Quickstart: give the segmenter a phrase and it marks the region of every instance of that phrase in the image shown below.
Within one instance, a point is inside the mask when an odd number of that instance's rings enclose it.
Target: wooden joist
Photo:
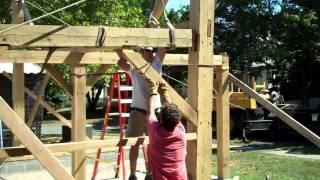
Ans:
[[[87,52],[83,54],[67,51],[62,51],[56,50],[52,55],[48,62],[48,64],[97,64],[116,64],[119,59],[118,55],[113,52]],[[40,64],[44,63],[44,61],[49,51],[42,50],[44,51],[40,51],[30,50],[31,51],[23,50],[8,50],[2,49],[0,55],[0,63],[36,63]],[[188,65],[188,54],[166,54],[165,58],[163,62],[164,65]],[[214,55],[212,65],[222,65],[222,55]]]
[[[32,153],[39,161],[48,171],[55,179],[74,179],[67,171],[63,166],[52,154],[49,149],[42,144],[42,143],[33,133],[19,117],[0,96],[0,118],[13,133]]]
[[[156,82],[165,82],[168,88],[168,92],[171,99],[179,108],[185,118],[191,122],[196,126],[197,126],[197,120],[198,122],[197,116],[197,112],[179,95],[162,77],[151,67],[149,63],[144,60],[141,55],[132,51],[128,50],[124,50],[123,53],[118,55],[127,59],[127,60],[131,62],[131,64],[145,76],[147,76]]]
[[[95,149],[102,148],[105,150],[105,148],[111,148],[121,146],[129,146],[127,147],[134,145],[144,145],[149,144],[149,140],[148,136],[140,136],[142,137],[127,138],[121,139],[123,140],[118,139],[98,140],[90,140],[78,142],[61,143],[57,144],[53,144],[45,145],[52,153],[65,152],[71,152],[79,150]],[[30,155],[30,153],[26,147],[9,147],[11,148],[6,148],[0,149],[0,159],[5,158],[21,156]],[[196,140],[197,138],[197,134],[195,133],[188,133],[187,132],[186,137],[188,141]],[[112,150],[118,150],[118,148],[114,149]]]
[[[68,27],[64,26],[42,25],[36,25],[30,26],[26,25],[0,34],[0,45],[7,45],[17,47],[98,47],[96,45],[99,27],[89,26],[91,27],[79,26],[70,26]],[[101,47],[109,47],[136,46],[145,47],[143,46],[162,47],[169,47],[170,42],[169,29],[147,28],[129,28],[109,27],[105,27],[105,39]],[[176,36],[175,43],[176,47],[192,47],[192,31],[189,29],[176,29]],[[0,31],[12,27],[12,24],[0,24]]]

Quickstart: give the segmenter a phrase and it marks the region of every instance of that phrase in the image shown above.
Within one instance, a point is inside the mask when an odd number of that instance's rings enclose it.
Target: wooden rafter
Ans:
[[[179,107],[182,113],[186,119],[187,119],[195,125],[197,125],[197,114],[191,106],[163,79],[161,77],[142,57],[141,55],[132,51],[127,50],[123,50],[123,54],[120,54],[120,50],[119,52],[119,56],[123,57],[130,61],[132,65],[144,75],[147,76],[156,82],[159,81],[164,82],[167,84],[168,88],[168,92],[172,101]]]
[[[163,12],[168,1],[169,0],[155,0],[155,3],[153,9],[153,16],[157,19],[159,19],[163,13]]]
[[[54,178],[59,179],[74,179],[67,171],[62,165],[51,153],[49,149],[42,144],[42,143],[33,133],[19,117],[0,96],[0,117],[6,125],[32,153],[48,171]]]
[[[71,123],[65,118],[60,114],[53,109],[55,108],[53,108],[45,102],[42,100],[40,100],[40,104],[55,116],[65,125],[71,128]],[[25,87],[23,88],[25,93],[29,95],[29,96],[35,100],[37,99],[37,95],[35,94],[29,89]],[[4,77],[5,77],[12,81],[12,77],[8,74],[9,73],[3,72]]]
[[[96,43],[99,27],[71,26],[67,27],[63,26],[41,25],[35,25],[33,26],[23,26],[0,34],[0,45],[7,45],[17,47],[97,47]],[[144,46],[161,47],[169,47],[170,40],[169,33],[169,29],[147,28],[129,28],[105,27],[105,39],[102,47],[110,47],[135,46],[146,47]],[[176,47],[192,47],[192,33],[190,29],[176,29],[176,36],[175,43]],[[0,24],[0,31],[13,26],[9,24]]]

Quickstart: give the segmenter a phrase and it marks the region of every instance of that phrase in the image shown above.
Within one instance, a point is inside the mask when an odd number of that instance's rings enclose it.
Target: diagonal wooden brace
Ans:
[[[119,51],[118,50],[118,55],[126,59],[131,62],[132,65],[143,74],[143,75],[148,77],[154,81],[158,81],[165,82],[168,88],[168,92],[171,100],[179,107],[184,117],[191,122],[196,126],[198,125],[197,112],[179,95],[162,77],[144,60],[140,54],[129,50],[123,50],[123,54]]]

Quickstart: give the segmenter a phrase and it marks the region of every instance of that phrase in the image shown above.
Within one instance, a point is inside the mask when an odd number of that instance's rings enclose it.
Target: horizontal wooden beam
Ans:
[[[171,99],[179,108],[185,118],[191,122],[196,126],[198,125],[197,123],[198,119],[197,116],[197,112],[179,95],[159,74],[151,67],[149,63],[145,61],[141,55],[132,51],[128,50],[124,50],[122,55],[120,51],[118,52],[119,56],[123,57],[129,61],[131,62],[131,63],[139,72],[148,77],[156,82],[165,82],[168,88],[168,92]]]
[[[67,51],[62,51],[56,50],[52,55],[47,64],[107,64],[116,64],[119,59],[118,55],[113,52],[86,52],[82,56],[78,53]],[[44,61],[48,53],[49,52],[44,50],[40,51],[14,50],[8,50],[2,49],[0,55],[0,63],[36,63],[40,64],[44,63]],[[188,54],[166,54],[165,58],[163,62],[164,65],[188,65]],[[214,55],[213,64],[211,65],[222,65],[222,55]]]
[[[74,142],[65,143],[51,144],[45,146],[53,153],[62,152],[71,152],[79,150],[93,149],[104,148],[108,148],[106,149],[112,148],[113,152],[114,151],[119,149],[114,149],[114,147],[121,146],[128,146],[137,145],[148,144],[149,140],[147,136],[140,136],[142,137],[129,138],[125,138],[121,140],[119,139],[97,140],[88,141]],[[6,148],[0,149],[0,159],[5,158],[20,156],[30,155],[30,152],[24,147],[9,147],[11,148]],[[188,141],[195,140],[197,139],[197,134],[195,133],[188,133],[187,132],[186,137]]]
[[[36,25],[30,26],[26,25],[0,34],[0,45],[7,45],[17,47],[97,47],[96,42],[101,40],[97,39],[99,27],[89,26],[64,26],[42,25]],[[145,47],[143,46],[162,47],[169,47],[170,42],[169,29],[147,28],[130,28],[108,27],[104,27],[105,31],[105,39],[101,47],[109,47],[136,46]],[[192,33],[191,29],[175,29],[175,43],[176,47],[192,47]],[[11,24],[0,24],[0,31],[15,26]]]
[[[48,171],[55,179],[74,179],[67,171],[63,166],[53,155],[47,147],[43,145],[41,141],[37,138],[24,122],[10,107],[0,96],[0,117],[7,127],[12,131],[14,135],[18,137],[20,141],[24,144],[34,157],[38,159],[39,161]]]

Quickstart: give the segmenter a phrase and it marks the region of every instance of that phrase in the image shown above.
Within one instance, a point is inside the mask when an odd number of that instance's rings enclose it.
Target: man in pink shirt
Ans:
[[[184,127],[181,122],[182,115],[177,106],[177,105],[170,103],[169,97],[167,93],[167,86],[163,83],[154,83],[147,79],[149,83],[150,89],[150,96],[147,109],[147,125],[149,137],[149,160],[151,168],[153,180],[187,180],[187,176],[185,160],[186,156],[186,138],[185,131]],[[160,95],[163,97],[166,102],[161,108],[159,115],[159,121],[155,114],[155,103],[156,93],[158,89]]]

